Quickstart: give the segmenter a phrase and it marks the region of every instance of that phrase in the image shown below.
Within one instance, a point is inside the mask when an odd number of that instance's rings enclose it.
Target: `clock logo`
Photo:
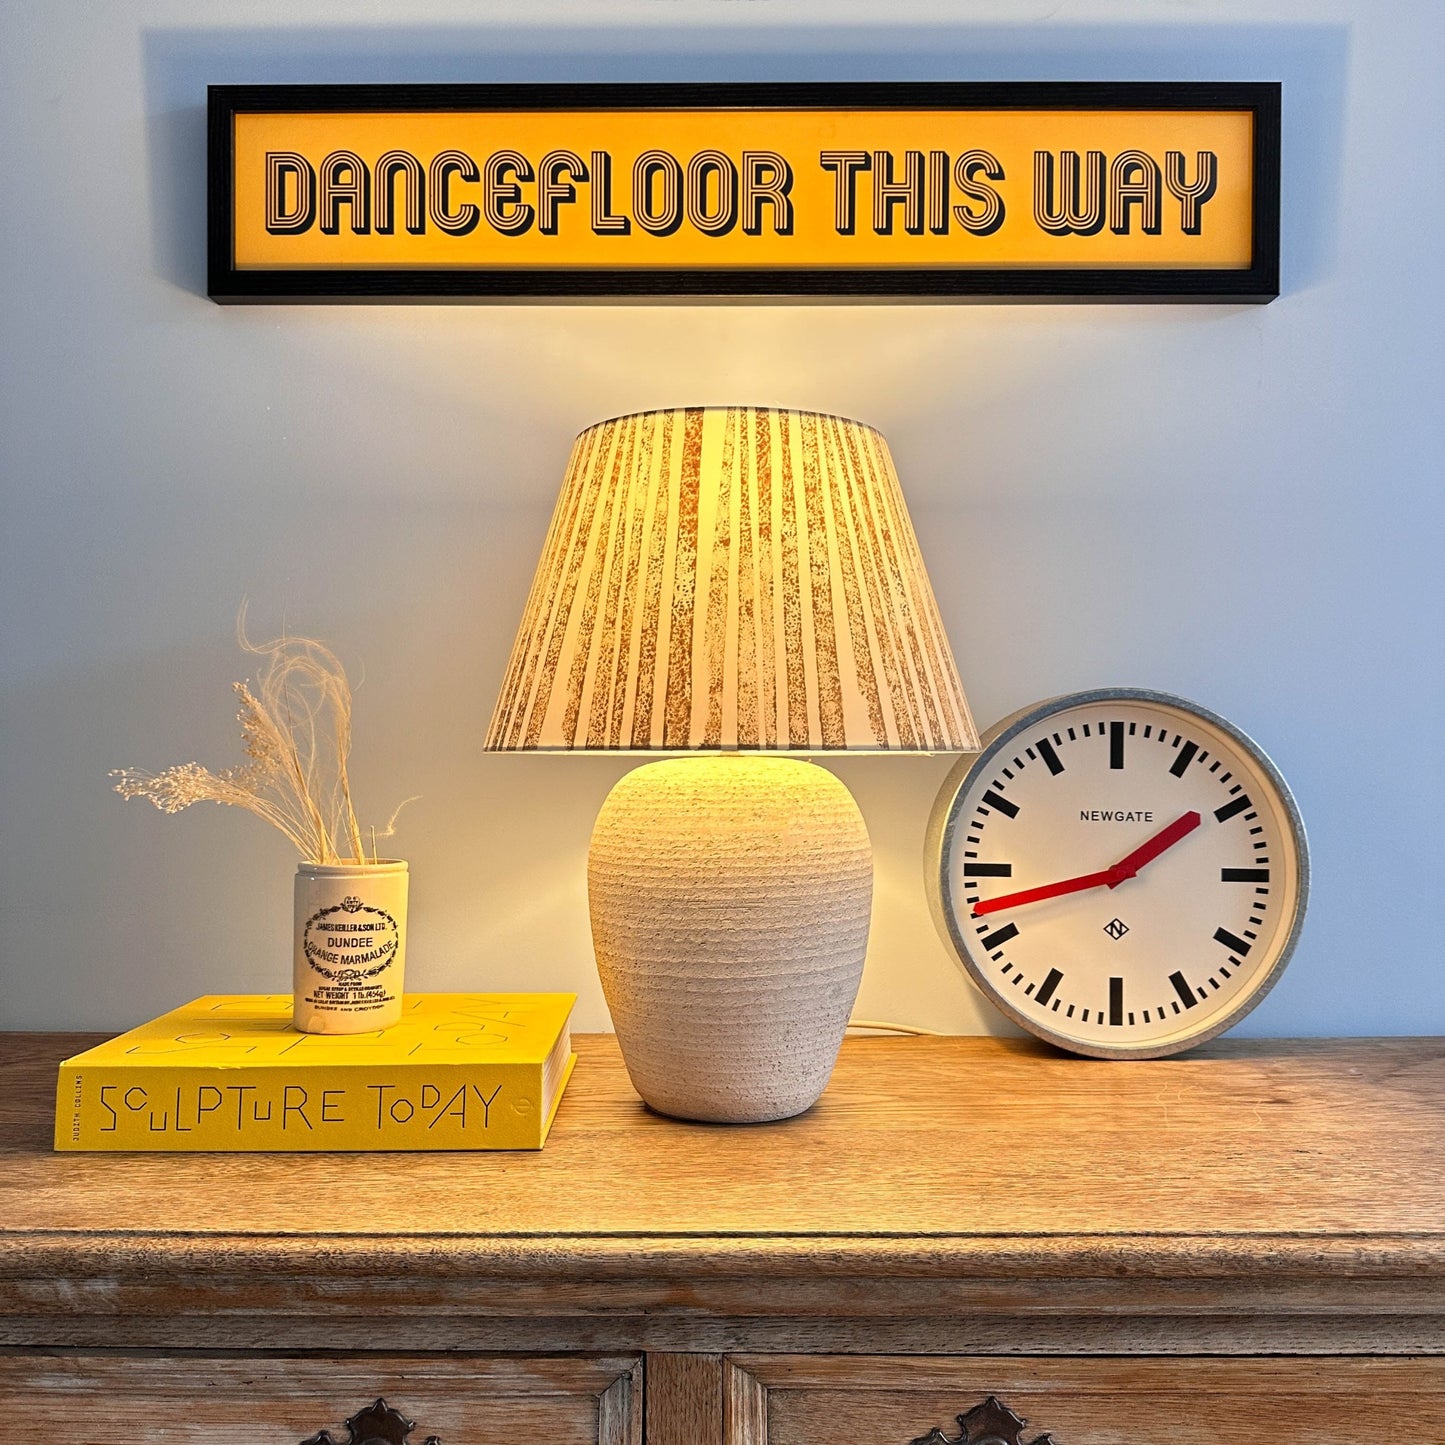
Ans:
[[[1116,917],[1104,926],[1104,931],[1112,938],[1116,940],[1122,939],[1130,930],[1126,924],[1120,919]]]

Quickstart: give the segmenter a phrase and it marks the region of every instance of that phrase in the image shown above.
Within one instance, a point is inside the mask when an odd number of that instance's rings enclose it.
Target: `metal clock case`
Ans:
[[[1308,847],[1297,807],[1279,770],[1247,735],[1218,715],[1180,697],[1120,687],[1061,696],[1016,713],[985,733],[982,752],[963,758],[946,779],[929,822],[925,870],[935,923],[966,973],[1002,1011],[1025,1029],[1070,1051],[1098,1058],[1151,1058],[1177,1053],[1224,1032],[1261,1000],[1282,972],[1298,938],[1308,894]]]

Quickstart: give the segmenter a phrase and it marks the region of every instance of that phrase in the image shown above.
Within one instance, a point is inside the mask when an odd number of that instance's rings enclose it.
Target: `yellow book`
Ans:
[[[297,1151],[537,1149],[542,1147],[575,1062],[568,1025],[574,994],[422,994],[406,996],[401,1022],[381,1032],[344,1036],[305,1035],[291,1027],[291,995],[209,995],[61,1063],[58,1077],[54,1148],[77,1151]]]

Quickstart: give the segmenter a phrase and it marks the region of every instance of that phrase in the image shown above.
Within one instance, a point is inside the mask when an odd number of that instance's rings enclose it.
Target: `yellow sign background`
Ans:
[[[1249,110],[909,110],[719,109],[534,111],[238,113],[235,117],[233,263],[237,269],[758,268],[1248,268],[1252,262],[1253,118]],[[711,237],[684,220],[673,235],[652,235],[634,222],[629,235],[596,235],[591,228],[588,182],[577,182],[577,202],[560,206],[557,234],[501,234],[483,219],[468,235],[449,234],[432,224],[415,236],[397,218],[394,234],[354,233],[350,206],[341,206],[339,233],[326,235],[317,223],[297,234],[271,234],[266,228],[266,153],[283,150],[303,155],[315,170],[327,155],[342,149],[356,153],[370,169],[387,150],[407,150],[425,167],[443,150],[463,151],[481,167],[495,151],[516,150],[533,166],[552,150],[570,149],[587,161],[599,149],[612,156],[612,211],[632,215],[632,163],[644,150],[668,150],[684,167],[699,150],[720,150],[738,164],[745,149],[779,152],[792,165],[793,234],[774,234],[771,208],[764,207],[762,234],[744,235],[741,225]],[[1129,207],[1129,233],[1050,235],[1034,218],[1034,153],[1141,150],[1163,167],[1166,151],[1181,151],[1191,179],[1201,150],[1217,156],[1217,189],[1201,209],[1198,235],[1182,232],[1180,200],[1162,188],[1159,234],[1143,234],[1138,205]],[[872,224],[872,173],[857,175],[857,224],[853,235],[839,234],[835,222],[835,175],[818,162],[822,150],[887,151],[901,179],[906,151],[944,151],[951,158],[978,148],[998,158],[1005,178],[989,183],[1005,203],[1004,222],[988,236],[951,224],[947,234],[906,234],[897,206],[892,234],[877,235]],[[452,204],[481,203],[483,186],[452,177]],[[535,205],[536,182],[522,183],[521,198]],[[950,205],[967,202],[954,189]]]

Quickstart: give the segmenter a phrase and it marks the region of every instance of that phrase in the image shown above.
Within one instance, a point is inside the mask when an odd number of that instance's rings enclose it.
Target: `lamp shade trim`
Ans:
[[[634,413],[599,423],[577,437],[489,733],[491,750],[972,750],[978,742],[886,444],[873,428],[842,417],[778,409],[729,407]]]

